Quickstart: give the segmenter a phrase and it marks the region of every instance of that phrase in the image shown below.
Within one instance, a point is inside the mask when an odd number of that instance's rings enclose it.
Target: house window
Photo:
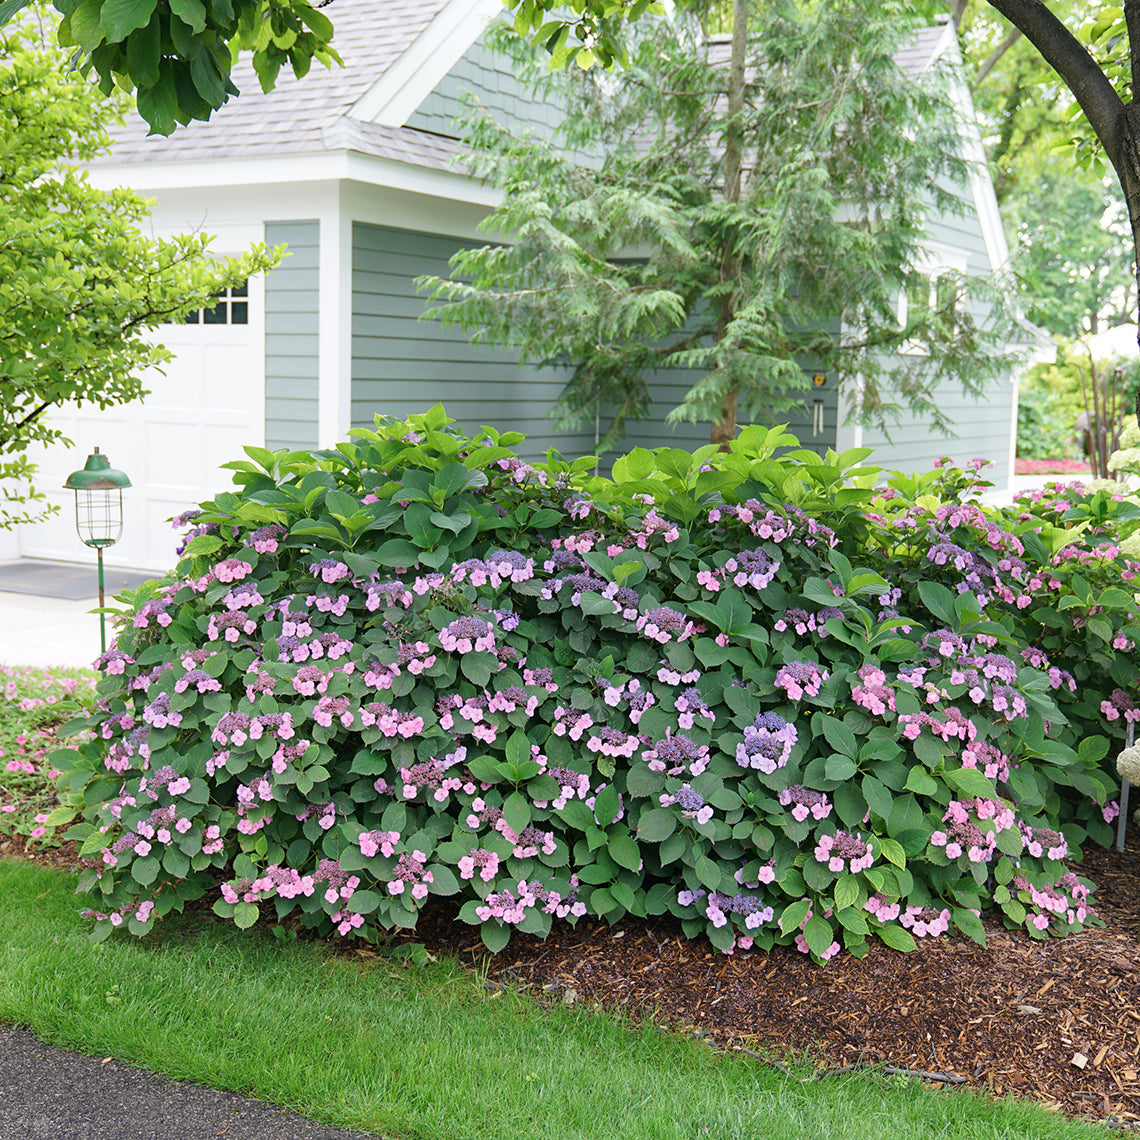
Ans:
[[[248,310],[248,282],[229,289],[217,297],[216,304],[187,314],[183,321],[187,324],[226,325],[243,325],[249,323]]]
[[[906,328],[909,322],[924,321],[941,328],[946,336],[953,336],[961,323],[961,307],[963,300],[961,282],[952,274],[942,273],[937,275],[917,277],[898,298],[898,321],[900,328]],[[905,342],[898,350],[905,354],[921,355],[929,350],[919,341],[913,339]]]

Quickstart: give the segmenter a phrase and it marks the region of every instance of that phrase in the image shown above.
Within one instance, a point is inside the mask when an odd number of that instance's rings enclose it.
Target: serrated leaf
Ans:
[[[906,868],[906,858],[905,851],[901,844],[890,838],[880,837],[877,841],[878,852],[891,863],[900,868]]]
[[[508,764],[519,765],[531,759],[531,747],[530,742],[523,730],[519,729],[512,733],[507,741],[505,751]]]
[[[597,794],[593,808],[594,816],[599,826],[604,828],[615,819],[620,809],[620,801],[618,792],[611,784]]]
[[[259,916],[259,907],[253,902],[240,902],[234,906],[233,915],[233,922],[242,930],[252,927],[257,921]]]
[[[482,923],[480,929],[481,939],[488,950],[492,953],[497,953],[506,947],[511,937],[511,928],[500,924],[495,920],[489,920]]]
[[[627,911],[635,911],[638,907],[637,894],[628,883],[619,880],[612,883],[608,888],[614,900],[618,903]]]
[[[467,768],[475,778],[481,782],[493,784],[506,779],[501,763],[489,755],[480,755],[467,762]]]
[[[197,535],[186,545],[185,554],[189,556],[207,555],[222,549],[225,545],[224,541],[216,535]]]
[[[869,933],[869,927],[863,912],[856,908],[849,907],[837,911],[836,916],[844,929],[858,935],[865,935]]]
[[[878,778],[872,775],[868,775],[863,778],[861,785],[864,797],[870,809],[885,820],[889,818],[894,794]]]
[[[921,768],[911,768],[908,773],[905,789],[923,795],[936,795],[938,791],[938,782]]]
[[[615,862],[628,870],[637,871],[641,868],[641,851],[635,839],[626,832],[609,836],[606,849]]]
[[[986,947],[986,935],[984,926],[980,918],[971,910],[963,908],[953,908],[951,914],[955,926],[964,934],[982,947]]]
[[[834,932],[829,922],[821,917],[813,916],[805,925],[803,933],[809,948],[813,953],[820,957],[828,951],[834,941]]]
[[[971,797],[987,799],[996,797],[996,791],[991,780],[986,777],[982,772],[972,768],[961,768],[959,769],[947,769],[943,775],[947,783],[957,790]]]
[[[787,934],[799,927],[804,920],[810,908],[810,900],[802,899],[788,905],[781,914],[779,921],[779,926],[782,933]]]
[[[347,902],[345,909],[353,913],[364,914],[370,914],[378,908],[382,898],[380,894],[371,890],[357,890]]]
[[[824,768],[826,779],[832,781],[847,781],[857,774],[858,769],[854,761],[845,755],[833,754],[826,759]]]
[[[910,933],[904,928],[893,923],[888,923],[875,930],[880,939],[890,948],[903,952],[908,952],[916,949],[916,943]]]
[[[660,843],[674,833],[676,829],[677,821],[673,813],[663,808],[654,808],[642,813],[638,823],[637,834],[640,839],[653,843]]]
[[[130,867],[132,878],[142,886],[149,886],[156,878],[160,867],[159,858],[152,856],[140,858],[135,858],[132,862]]]
[[[503,815],[506,822],[517,834],[521,834],[530,823],[531,819],[530,805],[525,796],[518,792],[513,792],[503,803]]]
[[[591,615],[612,615],[615,611],[615,603],[610,599],[605,598],[596,592],[587,591],[582,593],[579,599],[579,606],[584,613]]]
[[[822,713],[819,720],[824,736],[836,751],[848,757],[855,758],[858,754],[858,748],[855,735],[849,727],[836,718]]]
[[[835,885],[834,894],[835,908],[840,911],[845,908],[854,906],[860,895],[860,890],[857,879],[849,874],[844,874]]]
[[[921,580],[918,584],[918,593],[927,610],[945,624],[953,626],[956,622],[955,605],[955,596],[952,591],[942,584],[927,580]]]
[[[722,883],[722,875],[717,863],[706,855],[702,854],[697,857],[693,867],[698,879],[704,887],[711,891],[719,890]]]

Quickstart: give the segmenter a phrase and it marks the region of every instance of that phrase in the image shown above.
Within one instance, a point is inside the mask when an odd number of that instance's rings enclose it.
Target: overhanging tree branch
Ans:
[[[1119,173],[1125,160],[1124,104],[1102,69],[1091,56],[1086,48],[1041,0],[988,0],[989,4],[1004,16],[1028,38],[1071,90],[1096,133],[1114,167]]]

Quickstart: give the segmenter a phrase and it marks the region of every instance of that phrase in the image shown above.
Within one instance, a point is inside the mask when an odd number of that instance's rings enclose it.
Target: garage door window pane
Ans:
[[[215,304],[200,310],[196,310],[183,317],[183,323],[214,325],[239,324],[244,325],[249,323],[248,304],[248,283],[244,282],[220,295]]]

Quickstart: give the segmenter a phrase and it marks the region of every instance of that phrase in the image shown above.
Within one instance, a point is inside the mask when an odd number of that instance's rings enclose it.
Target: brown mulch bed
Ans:
[[[489,960],[473,928],[450,922],[447,907],[429,909],[412,937],[432,952],[455,954],[461,961],[486,965],[489,985],[524,986],[547,1000],[599,1005],[635,1019],[647,1018],[699,1035],[716,1047],[746,1049],[775,1063],[789,1048],[806,1054],[820,1070],[865,1063],[893,1066],[955,1084],[1030,1097],[1067,1113],[1137,1127],[1140,1123],[1140,832],[1137,828],[1124,854],[1091,849],[1081,870],[1099,884],[1098,907],[1106,925],[1065,939],[1036,941],[1023,934],[993,928],[986,949],[962,938],[922,944],[917,952],[903,955],[876,944],[862,961],[843,953],[821,968],[793,949],[723,956],[703,941],[686,941],[672,920],[626,920],[614,926],[583,920],[574,928],[558,925],[545,941],[517,934],[503,952]],[[31,854],[36,861],[65,866],[75,863],[73,850]]]

